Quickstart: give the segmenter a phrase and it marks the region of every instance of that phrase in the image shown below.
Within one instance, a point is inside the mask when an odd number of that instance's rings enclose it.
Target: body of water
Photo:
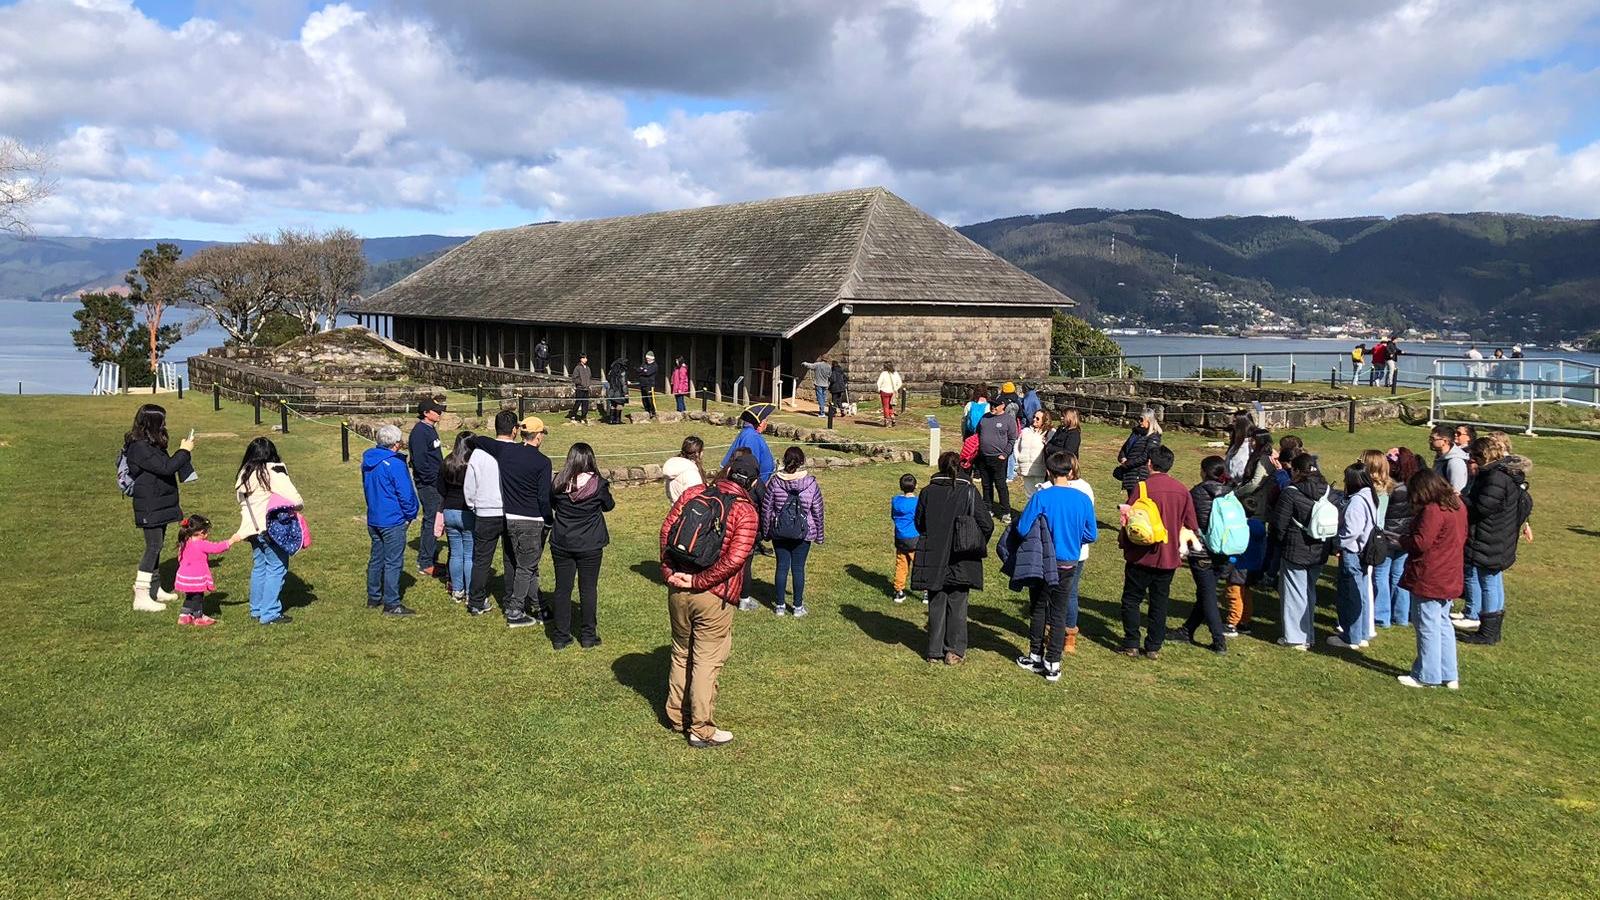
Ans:
[[[69,334],[77,324],[73,316],[80,304],[0,300],[0,391],[15,392],[20,381],[24,393],[61,393],[84,394],[92,391],[97,371],[89,364],[87,356],[74,348]],[[187,357],[223,343],[226,335],[212,323],[184,338],[168,352],[167,359],[177,364],[180,375],[184,375],[184,361]],[[179,324],[205,313],[190,309],[170,309],[163,320],[164,324]]]

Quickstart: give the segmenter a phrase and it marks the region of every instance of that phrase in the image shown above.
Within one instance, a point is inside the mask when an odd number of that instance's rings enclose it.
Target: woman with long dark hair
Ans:
[[[1525,529],[1534,504],[1526,480],[1533,464],[1525,457],[1505,452],[1508,445],[1486,436],[1474,439],[1469,448],[1469,458],[1476,470],[1468,489],[1463,495],[1467,506],[1469,526],[1466,549],[1465,594],[1469,608],[1476,611],[1476,623],[1469,617],[1453,623],[1458,630],[1477,632],[1460,638],[1465,643],[1494,644],[1500,641],[1505,607],[1504,572],[1515,564],[1519,533],[1531,539],[1531,532]]]
[[[784,453],[782,466],[769,482],[763,506],[763,533],[771,538],[776,556],[774,613],[780,617],[790,613],[785,599],[791,576],[793,585],[793,617],[807,616],[804,596],[806,564],[811,546],[824,541],[824,505],[823,496],[816,478],[805,470],[805,452],[798,446],[790,446]]]
[[[303,500],[289,477],[274,442],[264,436],[253,439],[245,450],[236,479],[235,490],[241,513],[241,523],[235,539],[249,541],[253,549],[253,565],[250,584],[249,606],[251,615],[263,625],[289,624],[293,619],[283,614],[280,596],[288,568],[289,552],[273,543],[266,533],[271,512],[280,508],[302,509]]]
[[[1081,414],[1077,408],[1070,407],[1060,411],[1058,426],[1052,430],[1046,443],[1046,455],[1056,452],[1068,452],[1075,458],[1080,457],[1081,439]]]
[[[1242,410],[1235,412],[1230,427],[1230,435],[1228,447],[1224,455],[1230,479],[1236,483],[1243,477],[1252,449],[1250,438],[1256,427],[1249,412]]]
[[[444,533],[447,539],[449,551],[449,580],[452,599],[458,603],[465,603],[470,589],[476,515],[466,504],[465,484],[468,465],[472,451],[471,439],[475,436],[473,432],[464,430],[459,433],[450,454],[445,458],[440,468],[439,484]],[[425,521],[423,528],[434,528],[434,523]]]
[[[1330,554],[1326,539],[1312,538],[1307,532],[1316,502],[1325,496],[1330,489],[1320,470],[1316,455],[1301,452],[1291,464],[1291,483],[1282,491],[1274,508],[1272,531],[1281,549],[1279,584],[1283,635],[1277,643],[1298,650],[1308,650],[1312,641],[1317,582]]]
[[[1344,636],[1330,635],[1327,640],[1328,645],[1349,649],[1366,649],[1372,637],[1373,599],[1368,567],[1363,562],[1369,543],[1382,537],[1374,534],[1374,529],[1381,528],[1383,519],[1378,492],[1370,480],[1365,461],[1358,461],[1345,468],[1343,478],[1347,504],[1341,520],[1339,538],[1340,558],[1337,600],[1337,617]]]
[[[600,474],[592,446],[578,441],[570,447],[564,463],[552,481],[551,504],[554,521],[550,544],[555,572],[556,585],[553,603],[553,628],[552,643],[555,649],[564,649],[571,643],[572,599],[573,581],[577,579],[581,605],[578,641],[587,650],[601,643],[597,630],[597,583],[604,549],[610,541],[604,515],[615,507],[609,484]]]
[[[1409,674],[1398,676],[1399,683],[1409,687],[1444,686],[1453,690],[1459,687],[1455,633],[1449,618],[1450,604],[1463,590],[1468,521],[1466,507],[1450,484],[1431,469],[1420,469],[1407,483],[1412,518],[1409,532],[1401,539],[1409,560],[1401,583],[1411,594],[1415,609],[1417,657]]]
[[[676,503],[677,499],[690,487],[704,483],[705,479],[702,460],[704,445],[702,438],[691,435],[682,440],[679,454],[668,459],[662,467],[666,491],[670,503]]]
[[[607,372],[606,379],[607,424],[617,425],[621,424],[623,407],[628,403],[628,364],[626,358],[618,358],[612,362]]]
[[[1411,602],[1409,592],[1400,585],[1407,561],[1407,554],[1400,538],[1410,531],[1412,515],[1407,481],[1423,467],[1417,455],[1407,448],[1397,447],[1383,454],[1381,465],[1387,465],[1388,503],[1384,513],[1383,529],[1388,548],[1387,558],[1373,567],[1374,599],[1374,620],[1377,628],[1411,625]],[[1376,463],[1369,460],[1369,474]]]
[[[970,590],[983,588],[983,564],[994,525],[991,511],[961,468],[959,453],[948,450],[938,458],[938,472],[920,492],[914,521],[921,536],[913,565],[912,590],[930,592],[928,615],[928,642],[926,656],[929,663],[962,664],[967,651],[967,614]],[[957,542],[957,530],[964,532],[966,547]]]
[[[159,572],[160,557],[168,526],[183,518],[179,497],[179,480],[193,475],[191,454],[194,444],[193,437],[184,438],[177,453],[168,454],[169,439],[164,408],[155,404],[144,404],[136,411],[131,428],[125,435],[123,457],[130,480],[135,525],[142,530],[145,548],[136,571],[132,602],[134,611],[165,612],[164,603],[177,600],[178,595],[161,587]]]

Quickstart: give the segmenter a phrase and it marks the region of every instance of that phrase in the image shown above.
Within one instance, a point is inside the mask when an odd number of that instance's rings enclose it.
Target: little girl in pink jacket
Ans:
[[[210,569],[209,556],[227,551],[235,541],[208,541],[210,522],[205,516],[193,514],[183,520],[177,537],[179,562],[174,589],[183,594],[184,598],[178,624],[203,627],[215,624],[216,620],[203,612],[204,593],[214,590],[214,583]]]

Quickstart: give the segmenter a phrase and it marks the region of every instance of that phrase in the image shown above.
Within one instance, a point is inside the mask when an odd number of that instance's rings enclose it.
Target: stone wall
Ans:
[[[208,355],[191,357],[188,362],[190,383],[196,391],[209,392],[216,385],[229,400],[248,403],[259,393],[265,405],[275,409],[280,401],[285,402],[295,411],[308,415],[325,415],[375,409],[412,409],[423,399],[435,396],[444,390],[438,385],[407,383],[396,384],[322,383],[236,359]]]
[[[1014,309],[944,308],[910,305],[854,304],[851,316],[829,313],[794,338],[794,367],[820,353],[844,359],[854,395],[871,394],[884,361],[893,361],[910,390],[935,391],[955,372],[971,378],[1003,380],[1044,377],[1049,367],[1051,319],[1049,310]]]
[[[1233,412],[1242,409],[1251,410],[1258,401],[1263,409],[1256,416],[1258,426],[1278,430],[1323,426],[1348,427],[1349,397],[1237,386],[1219,386],[1138,380],[1090,380],[1045,383],[1038,390],[1046,409],[1078,408],[1084,419],[1130,425],[1137,421],[1146,406],[1155,409],[1164,426],[1208,433],[1227,433]],[[1397,400],[1362,400],[1356,407],[1356,422],[1399,419],[1405,409]],[[943,405],[964,405],[979,382],[945,382],[940,392]]]

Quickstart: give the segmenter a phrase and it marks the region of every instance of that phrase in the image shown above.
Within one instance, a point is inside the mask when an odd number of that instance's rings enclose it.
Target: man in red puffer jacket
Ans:
[[[759,527],[759,515],[743,485],[759,480],[759,466],[750,454],[738,454],[712,483],[715,490],[733,497],[728,506],[719,558],[710,566],[699,573],[676,570],[667,554],[668,537],[686,504],[711,488],[702,484],[690,488],[681,495],[663,522],[660,534],[661,570],[669,588],[668,603],[672,637],[666,715],[674,731],[686,732],[690,746],[700,749],[723,746],[733,739],[732,733],[715,727],[714,708],[720,672],[730,655],[733,618],[743,587],[744,567],[754,548]],[[688,690],[687,710],[685,704],[686,685]]]

